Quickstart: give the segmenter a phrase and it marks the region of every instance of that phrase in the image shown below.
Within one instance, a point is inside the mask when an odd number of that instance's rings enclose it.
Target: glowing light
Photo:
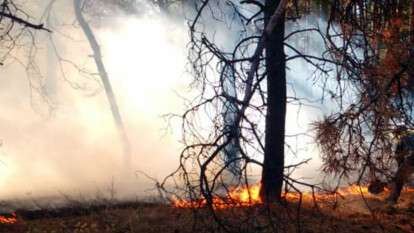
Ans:
[[[136,110],[141,116],[144,111],[149,120],[153,118],[176,108],[180,100],[174,92],[180,90],[180,83],[184,84],[183,77],[186,61],[185,45],[186,37],[181,28],[168,24],[160,19],[142,19],[131,19],[123,20],[121,25],[114,34],[113,29],[100,32],[103,43],[103,50],[105,54],[110,54],[110,56],[104,56],[108,71],[113,81],[115,90],[119,97],[120,102],[130,109]]]
[[[212,207],[216,209],[222,209],[240,207],[247,207],[257,205],[262,203],[262,201],[259,194],[260,190],[260,184],[257,184],[247,187],[231,188],[228,193],[228,194],[223,197],[216,196],[212,198]],[[208,206],[208,200],[204,199],[190,201],[174,198],[173,203],[174,207],[179,208],[202,208]]]
[[[11,215],[11,217],[0,216],[0,224],[13,224],[17,222],[16,214],[13,212]]]
[[[260,197],[260,184],[256,184],[248,187],[231,188],[226,196],[223,197],[215,196],[211,199],[213,209],[223,209],[230,208],[249,207],[262,204],[263,203]],[[299,202],[297,201],[308,202],[316,201],[325,202],[334,201],[339,195],[345,198],[348,197],[353,197],[362,195],[367,196],[374,196],[374,194],[369,193],[367,186],[355,185],[349,185],[351,186],[341,188],[334,192],[304,192],[300,193],[296,192],[288,192],[283,194],[283,198],[290,202]],[[205,207],[209,204],[206,199],[192,200],[192,201],[174,198],[172,203],[175,208],[201,208]],[[405,188],[403,192],[414,192],[414,188]],[[386,189],[384,193],[388,193],[391,191]]]

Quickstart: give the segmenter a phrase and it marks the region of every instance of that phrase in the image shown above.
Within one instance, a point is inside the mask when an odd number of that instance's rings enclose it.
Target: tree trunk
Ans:
[[[285,128],[286,106],[286,80],[284,43],[285,18],[283,12],[272,32],[267,34],[265,44],[267,80],[267,108],[265,134],[265,146],[263,167],[262,174],[261,189],[260,193],[262,199],[265,203],[269,203],[281,200],[284,169],[284,148]],[[265,25],[267,25],[272,15],[278,6],[281,0],[266,0],[264,16],[265,18]]]
[[[237,159],[240,155],[239,143],[238,143],[240,132],[239,126],[237,124],[237,117],[238,111],[237,104],[231,98],[237,99],[237,94],[234,74],[233,74],[231,70],[225,76],[223,82],[223,91],[225,95],[231,97],[224,103],[223,110],[224,130],[226,134],[231,137],[224,137],[224,141],[226,141],[230,138],[231,139],[224,149],[224,160],[227,166],[227,170],[231,172],[236,178],[240,178],[240,161]]]
[[[113,92],[111,84],[103,62],[100,47],[94,35],[92,30],[87,22],[83,16],[82,12],[82,8],[81,4],[82,0],[74,0],[74,6],[76,18],[80,25],[87,38],[90,45],[93,51],[93,55],[97,68],[100,77],[102,81],[107,98],[110,105],[112,114],[115,122],[116,127],[120,135],[121,141],[123,145],[124,161],[126,165],[129,165],[130,159],[130,145],[122,119],[119,110],[114,93]]]
[[[410,24],[410,38],[411,46],[413,46],[414,44],[414,0],[412,0],[411,3],[411,7]]]

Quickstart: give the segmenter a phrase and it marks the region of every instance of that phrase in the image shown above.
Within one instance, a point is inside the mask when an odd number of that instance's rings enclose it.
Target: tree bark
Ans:
[[[230,97],[224,104],[223,109],[224,131],[228,136],[224,137],[224,141],[227,141],[230,137],[230,141],[224,149],[224,160],[227,166],[227,170],[231,172],[236,178],[239,178],[241,174],[240,161],[237,159],[240,155],[239,143],[238,143],[240,132],[239,126],[237,124],[237,119],[238,109],[237,105],[231,98],[237,99],[237,93],[234,74],[230,70],[224,78],[223,83],[223,91],[225,95]]]
[[[265,146],[260,195],[262,199],[265,203],[271,203],[280,200],[282,192],[284,168],[284,150],[285,128],[286,106],[286,80],[284,42],[285,19],[284,10],[272,31],[266,33],[265,50],[265,55],[267,78],[267,108],[265,134]],[[279,4],[282,0],[266,0],[264,16],[265,20],[265,25],[269,25],[272,16]]]
[[[113,90],[107,73],[103,62],[100,47],[94,35],[92,30],[87,22],[83,16],[82,12],[82,8],[81,4],[82,0],[74,0],[74,6],[76,18],[85,34],[90,45],[93,51],[93,55],[97,68],[100,77],[102,81],[107,98],[110,105],[115,124],[120,136],[123,147],[124,158],[127,165],[130,163],[130,144],[126,132],[124,124],[121,117],[120,113]]]

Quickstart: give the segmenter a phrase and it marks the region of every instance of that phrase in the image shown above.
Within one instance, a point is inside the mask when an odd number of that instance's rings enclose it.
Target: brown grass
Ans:
[[[18,223],[14,224],[0,224],[0,232],[11,233],[124,233],[148,233],[169,232],[173,233],[184,232],[221,232],[219,226],[213,219],[210,213],[206,208],[195,212],[189,209],[177,209],[168,205],[136,203],[132,205],[123,205],[118,208],[96,208],[92,211],[88,211],[84,213],[78,212],[72,215],[52,216],[43,215],[39,218],[28,218],[26,213],[21,215],[17,211]],[[414,194],[403,195],[401,204],[394,206],[387,205],[379,199],[372,198],[366,200],[371,207],[371,211],[366,208],[363,200],[358,199],[343,201],[339,207],[335,209],[325,207],[318,210],[309,205],[305,205],[301,210],[300,221],[298,222],[295,214],[292,218],[280,218],[287,220],[285,232],[297,232],[296,225],[300,223],[300,232],[309,233],[323,233],[327,232],[344,233],[375,233],[380,232],[393,233],[414,232]],[[265,224],[268,212],[262,207],[257,207],[221,210],[216,213],[227,225],[234,226],[228,229],[237,232],[272,232],[272,228],[261,225],[261,221]],[[272,216],[287,216],[288,209],[295,213],[295,204],[290,203],[287,207],[272,207],[270,211]],[[255,217],[255,222],[249,221],[250,215]]]

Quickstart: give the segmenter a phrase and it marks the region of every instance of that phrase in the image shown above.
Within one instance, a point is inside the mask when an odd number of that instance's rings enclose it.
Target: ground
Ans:
[[[168,204],[159,204],[140,202],[129,202],[112,205],[102,205],[82,207],[78,206],[54,210],[41,210],[33,211],[21,210],[16,212],[18,222],[11,224],[0,224],[0,232],[11,233],[102,233],[169,232],[173,233],[184,232],[220,232],[220,224],[214,220],[209,209],[199,209],[195,212],[189,209],[176,208]],[[265,211],[263,206],[219,210],[215,213],[225,226],[232,226],[226,229],[237,232],[272,232],[271,228],[260,224],[261,220],[265,221],[267,214],[281,216],[286,211],[290,211],[289,218],[280,218],[279,220],[291,223],[289,227],[281,229],[288,232],[320,233],[324,232],[346,233],[375,233],[380,232],[393,233],[414,232],[414,193],[403,194],[400,204],[393,206],[385,204],[382,198],[374,198],[368,197],[364,200],[356,196],[341,198],[334,210],[324,202],[317,208],[311,203],[305,203],[300,210],[300,219],[297,218],[297,203],[288,203],[284,206],[273,206],[270,211]],[[371,208],[366,208],[364,203],[368,203]],[[249,222],[246,225],[243,219]]]

